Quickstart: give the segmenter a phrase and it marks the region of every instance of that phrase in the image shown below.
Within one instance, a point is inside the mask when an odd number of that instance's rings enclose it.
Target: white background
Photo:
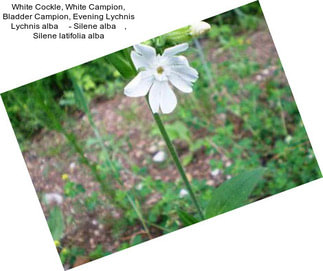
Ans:
[[[323,184],[321,179],[222,215],[79,267],[74,270],[226,270],[323,270],[322,254],[323,240],[322,228]],[[116,1],[117,3],[123,2],[138,17],[125,32],[114,32],[107,41],[33,41],[28,34],[21,34],[10,31],[8,25],[1,21],[0,88],[2,92],[107,54],[111,52],[169,31],[198,20],[206,18],[249,2],[240,0],[159,1],[143,0]],[[63,270],[38,200],[2,102],[0,101],[0,243],[0,270]],[[322,89],[322,69],[323,57],[321,0],[262,0],[260,2],[310,139],[321,168],[323,168]],[[1,0],[1,11],[9,10],[8,6],[12,1]]]

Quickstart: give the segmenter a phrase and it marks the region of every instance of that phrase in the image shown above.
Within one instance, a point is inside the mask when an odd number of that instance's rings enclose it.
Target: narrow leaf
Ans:
[[[133,78],[136,74],[137,73],[130,58],[130,54],[128,49],[124,49],[124,50],[119,51],[106,56],[106,58],[110,64],[112,64],[119,72],[124,78],[129,79]]]
[[[61,210],[58,206],[55,206],[54,208],[50,210],[49,216],[47,222],[48,220],[48,225],[49,227],[54,240],[60,240],[63,236],[65,228],[64,220],[62,211]]]
[[[181,210],[178,210],[178,214],[180,219],[184,226],[188,226],[196,223],[200,221],[201,220],[199,220],[193,216]]]

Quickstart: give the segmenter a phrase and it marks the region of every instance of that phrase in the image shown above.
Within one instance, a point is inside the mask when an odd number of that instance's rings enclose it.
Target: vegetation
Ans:
[[[124,86],[128,83],[110,55],[29,84],[1,95],[46,214],[50,228],[64,266],[68,268],[98,258],[158,236],[198,222],[200,218],[169,156],[159,162],[154,162],[154,156],[161,152],[167,152],[158,129],[149,111],[145,99],[131,99],[123,95]],[[186,55],[199,74],[193,93],[188,95],[177,95],[179,104],[173,114],[161,116],[168,134],[178,152],[189,182],[207,219],[249,203],[319,178],[321,174],[282,68],[271,41],[259,4],[256,2],[207,20],[212,27],[206,35],[190,40],[190,48]],[[49,192],[58,193],[63,199],[63,204],[48,197]],[[160,39],[156,38],[151,41],[158,49]]]

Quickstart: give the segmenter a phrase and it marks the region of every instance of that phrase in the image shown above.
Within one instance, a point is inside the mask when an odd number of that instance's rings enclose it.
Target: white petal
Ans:
[[[131,57],[132,61],[135,66],[135,67],[137,70],[141,68],[148,68],[150,63],[149,63],[148,59],[134,51],[131,51]]]
[[[166,152],[162,151],[158,151],[153,157],[154,158],[152,158],[154,162],[159,163],[164,162],[166,160],[167,156]]]
[[[179,193],[179,197],[182,198],[190,194],[189,193],[186,189],[181,189]]]
[[[156,53],[155,48],[152,47],[147,45],[141,44],[136,44],[138,45],[134,45],[134,48],[137,53],[149,59],[155,57],[156,55]]]
[[[191,35],[193,36],[197,36],[201,35],[209,30],[210,30],[211,26],[207,23],[203,21],[201,21],[196,23],[195,23],[190,26],[191,31]]]
[[[162,55],[163,56],[173,56],[188,49],[188,45],[187,43],[183,43],[178,45],[165,49]]]
[[[150,72],[144,71],[142,71],[131,81],[127,85],[124,90],[124,94],[127,96],[132,97],[136,97],[145,96],[148,92],[153,82],[153,76]]]
[[[184,79],[191,82],[195,82],[198,78],[198,73],[194,68],[187,66],[172,66],[171,68],[173,72],[174,72],[180,76]]]
[[[174,73],[172,73],[169,75],[169,79],[173,86],[175,87],[179,90],[185,93],[189,93],[193,91],[190,81],[188,81],[178,75]]]
[[[189,63],[187,59],[185,58],[187,57],[181,56],[174,56],[172,57],[168,57],[167,60],[167,64],[171,66],[189,66]]]
[[[214,177],[218,176],[221,172],[221,170],[220,169],[216,169],[212,171],[211,170],[211,175]]]
[[[153,113],[158,113],[161,100],[161,93],[163,90],[163,82],[159,81],[154,81],[149,93],[149,102],[151,109]]]
[[[172,112],[175,108],[177,104],[177,99],[173,91],[170,87],[167,81],[163,81],[162,84],[163,84],[163,88],[161,93],[161,97],[160,106],[162,113],[167,114]]]

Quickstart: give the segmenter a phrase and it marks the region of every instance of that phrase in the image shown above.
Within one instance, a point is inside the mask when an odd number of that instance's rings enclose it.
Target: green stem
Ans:
[[[172,230],[166,228],[151,222],[147,220],[145,220],[147,224],[148,224],[156,228],[165,232],[166,233],[170,233]]]
[[[194,43],[197,50],[197,52],[201,60],[203,67],[208,78],[208,80],[211,86],[214,87],[215,85],[215,83],[211,72],[209,68],[206,60],[205,57],[203,50],[198,39],[196,39],[198,38],[194,39]]]
[[[280,99],[279,97],[278,104],[280,111],[280,115],[283,128],[283,130],[286,137],[288,134],[288,132],[285,119],[282,105],[281,101],[281,97]]]
[[[105,146],[101,136],[93,120],[91,115],[88,116],[91,125],[95,132],[95,134],[100,143],[101,148],[104,152],[106,158],[105,161],[107,165],[111,170],[116,180],[120,186],[124,186],[121,180],[120,179],[120,175],[118,171],[110,160],[108,152]],[[125,190],[126,196],[129,202],[133,208],[137,215],[143,227],[149,238],[150,239],[152,239],[152,237],[143,217],[142,213],[140,209],[139,204],[136,204],[136,201],[133,200],[129,194],[129,192]]]
[[[146,224],[145,218],[144,220],[141,210],[140,212],[140,209],[138,201],[132,199],[127,191],[126,190],[126,195],[128,200],[132,206],[136,213],[143,226],[145,231],[150,239],[152,239],[152,237],[148,228]]]
[[[113,176],[120,186],[124,186],[123,185],[120,174],[118,170],[115,166],[113,162],[111,161],[109,153],[107,148],[96,124],[95,123],[90,110],[86,101],[83,90],[75,81],[73,81],[75,88],[75,90],[82,104],[82,107],[88,119],[92,129],[98,141],[102,151],[104,152],[105,162],[106,166],[111,170]],[[153,239],[143,217],[140,207],[136,200],[135,195],[133,195],[134,201],[127,190],[125,191],[127,199],[133,208],[137,215],[149,238],[149,239]],[[112,192],[114,196],[114,191],[112,191]]]
[[[202,220],[204,219],[204,216],[198,203],[195,196],[182,165],[179,159],[178,155],[174,146],[169,137],[160,117],[158,113],[153,113],[153,116],[156,122],[164,140],[165,140],[167,146],[171,155],[180,174],[187,188],[193,202]],[[150,103],[147,100],[148,104]]]

